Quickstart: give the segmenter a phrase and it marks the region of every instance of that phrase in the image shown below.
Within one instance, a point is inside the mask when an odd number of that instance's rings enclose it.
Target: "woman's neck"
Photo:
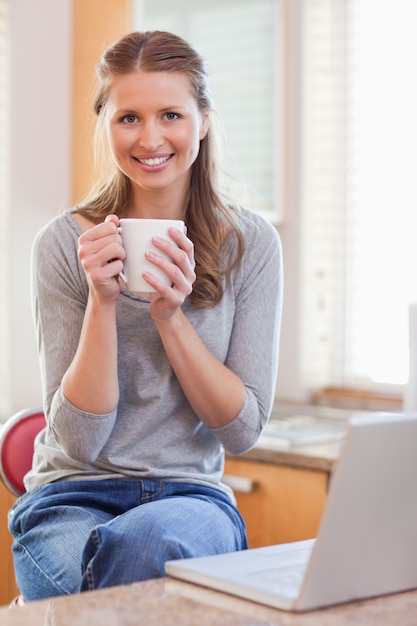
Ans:
[[[128,210],[127,216],[132,218],[175,219],[184,219],[187,207],[188,193],[173,193],[172,189],[168,188],[163,190],[156,190],[134,189],[132,203]]]

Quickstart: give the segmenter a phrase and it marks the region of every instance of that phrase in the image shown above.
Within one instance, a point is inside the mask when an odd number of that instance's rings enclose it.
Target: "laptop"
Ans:
[[[370,413],[353,415],[349,420],[340,456],[332,473],[327,500],[317,538],[291,543],[251,549],[227,554],[170,561],[166,562],[166,573],[174,577],[287,611],[304,611],[417,588],[417,413]]]

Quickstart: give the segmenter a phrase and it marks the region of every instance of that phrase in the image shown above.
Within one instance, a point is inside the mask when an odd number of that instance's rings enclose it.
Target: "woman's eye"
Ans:
[[[132,124],[136,122],[137,121],[137,117],[133,114],[126,114],[122,119],[122,121],[127,123],[128,124]]]
[[[168,112],[167,114],[166,112],[166,119],[170,120],[168,121],[173,121],[179,118],[179,115],[176,113],[172,112]]]

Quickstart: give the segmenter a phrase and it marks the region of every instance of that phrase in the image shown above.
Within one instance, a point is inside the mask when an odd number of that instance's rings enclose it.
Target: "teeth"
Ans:
[[[145,159],[138,159],[140,163],[150,166],[155,166],[161,164],[165,162],[169,159],[169,155],[164,157]]]

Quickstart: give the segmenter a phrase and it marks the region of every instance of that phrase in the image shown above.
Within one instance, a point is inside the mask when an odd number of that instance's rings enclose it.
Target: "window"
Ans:
[[[280,223],[283,213],[283,178],[282,174],[283,152],[283,57],[283,0],[213,0],[209,3],[198,1],[179,0],[173,4],[167,0],[139,0],[134,3],[134,28],[138,29],[171,31],[187,39],[205,58],[208,65],[215,109],[219,114],[224,129],[227,163],[236,180],[244,182],[244,204],[268,218],[274,223]]]
[[[304,234],[306,242],[304,265],[306,315],[305,328],[305,356],[309,364],[311,386],[343,386],[386,391],[401,390],[408,377],[408,308],[411,301],[417,299],[417,248],[414,239],[417,228],[417,190],[414,183],[417,145],[417,89],[414,77],[417,54],[417,41],[413,32],[417,19],[417,4],[408,0],[303,0],[303,112],[302,165]]]

